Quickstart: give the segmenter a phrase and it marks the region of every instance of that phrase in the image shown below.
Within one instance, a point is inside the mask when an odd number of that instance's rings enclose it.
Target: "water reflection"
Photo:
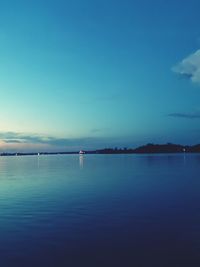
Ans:
[[[79,163],[80,169],[83,169],[84,165],[84,156],[83,155],[79,155]]]
[[[0,237],[0,245],[1,265],[6,267],[25,266],[33,267],[78,266],[96,267],[137,266],[144,267],[148,266],[161,267],[193,267],[200,266],[199,246],[200,234],[200,215],[199,211],[200,195],[200,182],[199,178],[200,166],[200,155],[194,155],[90,155],[67,155],[24,157],[0,157]]]
[[[40,158],[38,154],[37,161],[37,166],[39,170],[40,167]]]

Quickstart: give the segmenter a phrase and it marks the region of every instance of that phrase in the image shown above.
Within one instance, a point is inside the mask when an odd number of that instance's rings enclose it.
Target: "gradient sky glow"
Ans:
[[[117,146],[133,147],[148,142],[160,143],[171,142],[186,144],[200,143],[200,51],[200,41],[199,16],[200,4],[199,0],[184,1],[180,0],[126,0],[122,1],[114,0],[103,0],[99,1],[91,0],[52,0],[46,1],[42,0],[26,1],[9,0],[0,2],[0,88],[1,92],[0,103],[0,148],[4,151],[44,150],[53,151],[57,150],[88,149]]]

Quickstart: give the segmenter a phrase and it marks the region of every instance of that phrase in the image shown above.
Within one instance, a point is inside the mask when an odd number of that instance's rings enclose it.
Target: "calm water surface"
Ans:
[[[200,267],[200,155],[85,155],[79,158],[79,155],[27,157],[0,157],[0,262],[2,267],[63,266],[91,266],[172,267]]]

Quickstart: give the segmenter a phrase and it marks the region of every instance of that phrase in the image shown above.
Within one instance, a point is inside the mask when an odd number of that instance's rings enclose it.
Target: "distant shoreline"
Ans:
[[[148,144],[134,149],[130,148],[108,148],[96,150],[84,150],[84,154],[156,154],[163,153],[161,154],[174,153],[200,153],[200,144],[199,144],[192,146],[186,146],[168,143],[166,144]],[[25,153],[19,152],[4,152],[0,153],[0,156],[30,156],[51,155],[59,155],[76,154],[80,154],[77,150],[72,152],[23,152]]]

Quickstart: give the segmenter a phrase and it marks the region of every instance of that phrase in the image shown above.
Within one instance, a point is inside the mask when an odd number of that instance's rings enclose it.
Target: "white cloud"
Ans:
[[[190,55],[184,59],[174,67],[171,69],[175,72],[182,76],[184,76],[191,80],[194,83],[198,83],[196,84],[200,85],[200,49],[194,53]]]

